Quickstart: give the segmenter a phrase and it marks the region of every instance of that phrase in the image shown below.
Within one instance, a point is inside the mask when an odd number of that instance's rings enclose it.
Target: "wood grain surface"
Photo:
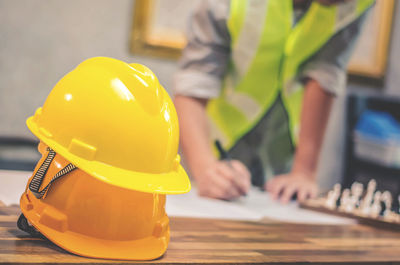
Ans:
[[[165,255],[161,258],[151,262],[163,264],[324,264],[400,264],[400,233],[391,231],[383,230],[361,225],[346,226],[291,224],[269,222],[271,223],[185,218],[171,218],[171,242]],[[69,253],[61,249],[47,240],[34,238],[15,227],[19,211],[18,206],[13,207],[0,207],[0,264],[118,264],[131,262],[83,258]]]

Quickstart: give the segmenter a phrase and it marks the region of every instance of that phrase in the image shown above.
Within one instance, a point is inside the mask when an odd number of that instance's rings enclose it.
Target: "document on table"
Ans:
[[[267,193],[256,188],[252,188],[247,196],[243,197],[238,200],[230,202],[199,197],[195,187],[188,193],[180,195],[173,195],[167,196],[167,201],[166,208],[168,215],[173,216],[212,218],[217,218],[239,220],[259,221],[263,218],[267,218],[279,221],[295,223],[321,224],[344,225],[354,224],[355,220],[348,218],[343,218],[299,208],[296,202],[291,202],[288,204],[284,205],[271,199]]]
[[[6,205],[19,204],[20,197],[24,191],[29,177],[33,174],[29,171],[2,170],[0,170],[0,201]]]

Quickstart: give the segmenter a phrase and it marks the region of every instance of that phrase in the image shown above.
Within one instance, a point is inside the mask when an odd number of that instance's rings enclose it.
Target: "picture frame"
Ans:
[[[368,15],[361,35],[356,45],[355,50],[349,62],[348,69],[349,74],[357,76],[362,76],[371,78],[382,79],[386,72],[386,67],[389,54],[391,31],[395,5],[395,0],[377,0],[374,7]]]
[[[131,40],[130,51],[135,54],[171,59],[177,59],[181,56],[182,51],[186,44],[185,29],[187,23],[187,19],[193,6],[197,1],[189,0],[170,0],[166,1],[158,0],[136,0],[134,6],[134,12],[133,25],[131,35]]]
[[[179,58],[186,44],[185,31],[187,21],[193,6],[200,0],[170,0],[166,1],[158,0],[136,0],[134,6],[134,14],[130,49],[132,53],[142,55],[154,57],[165,58],[175,60]],[[348,71],[350,75],[380,79],[384,77],[386,70],[393,16],[395,5],[395,0],[378,0],[366,20],[359,40],[348,66]]]

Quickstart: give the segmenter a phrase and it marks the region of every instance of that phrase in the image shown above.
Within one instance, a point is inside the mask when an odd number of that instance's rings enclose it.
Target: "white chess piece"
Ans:
[[[324,203],[324,206],[329,209],[332,209],[333,207],[333,201],[334,191],[332,190],[330,190],[327,195],[326,199]]]
[[[398,197],[398,206],[399,204],[398,214],[400,214],[400,194]]]
[[[336,203],[340,196],[341,186],[340,184],[335,184],[333,189],[329,191],[325,202],[324,205],[327,208],[333,210],[337,208]]]
[[[349,203],[350,195],[350,190],[348,189],[344,189],[343,191],[340,199],[340,203],[339,210],[344,211],[346,211],[346,209]]]
[[[362,184],[358,182],[354,182],[351,187],[351,190],[352,196],[361,196],[364,190],[363,184]]]
[[[370,180],[367,187],[367,191],[363,199],[360,203],[360,207],[359,207],[361,215],[367,216],[369,215],[373,198],[376,188],[376,182],[373,178],[372,180]]]
[[[372,203],[369,216],[375,218],[379,216],[381,209],[381,193],[380,191],[376,191],[376,193],[374,195],[373,203]]]
[[[360,199],[361,196],[363,192],[363,186],[361,183],[355,182],[354,182],[351,187],[351,191],[350,196],[348,200],[347,204],[345,208],[345,211],[349,213],[354,213],[358,206]]]
[[[399,223],[400,223],[400,195],[398,197],[398,201],[399,208],[396,213],[396,210],[394,213],[395,217],[396,215],[395,219],[396,219],[395,221]]]
[[[384,201],[385,207],[384,216],[388,216],[391,215],[392,201],[392,196],[390,192],[388,191],[384,191],[381,196],[383,203]]]
[[[400,220],[399,221],[400,216],[394,211],[392,211],[392,205],[393,201],[392,194],[388,191],[386,191],[382,193],[382,201],[383,201],[385,205],[385,209],[383,217],[385,221],[392,222],[399,222]]]
[[[367,189],[370,190],[376,191],[374,190],[376,190],[376,186],[377,184],[375,179],[371,179],[368,183]]]
[[[338,183],[334,185],[333,189],[336,193],[340,193],[341,191],[341,184]]]

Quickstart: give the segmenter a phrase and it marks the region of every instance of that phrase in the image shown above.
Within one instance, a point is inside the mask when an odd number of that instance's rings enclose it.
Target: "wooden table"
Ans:
[[[345,226],[305,225],[268,222],[252,222],[185,218],[171,218],[171,241],[166,254],[160,259],[153,261],[154,263],[177,264],[193,263],[198,264],[400,264],[400,233],[377,229],[360,225]],[[19,211],[18,207],[0,207],[0,264],[40,264],[49,263],[72,264],[105,264],[130,263],[109,260],[89,259],[67,253],[47,240],[34,238],[16,228],[16,222]]]

